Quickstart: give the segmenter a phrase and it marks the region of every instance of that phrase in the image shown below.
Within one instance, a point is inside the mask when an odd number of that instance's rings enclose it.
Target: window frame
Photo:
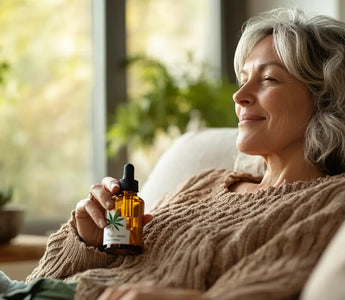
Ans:
[[[126,0],[120,0],[114,1],[110,0],[102,0],[98,1],[93,1],[93,39],[94,73],[94,88],[92,100],[92,127],[93,179],[94,182],[100,182],[106,176],[110,176],[120,178],[122,171],[122,167],[126,161],[127,157],[125,150],[120,152],[116,158],[106,157],[106,130],[111,120],[110,116],[115,112],[118,105],[126,101],[127,97],[127,87],[126,71],[122,64],[126,58]]]

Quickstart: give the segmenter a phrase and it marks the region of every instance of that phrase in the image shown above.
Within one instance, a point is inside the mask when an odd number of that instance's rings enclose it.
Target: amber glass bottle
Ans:
[[[142,252],[143,245],[142,240],[142,235],[143,225],[142,221],[144,213],[144,201],[137,196],[138,188],[138,181],[134,179],[134,167],[131,163],[124,166],[124,171],[123,178],[119,180],[120,186],[120,193],[113,197],[115,206],[114,210],[106,211],[107,226],[104,230],[104,234],[103,241],[104,251],[108,253],[125,255],[128,254],[137,254]]]

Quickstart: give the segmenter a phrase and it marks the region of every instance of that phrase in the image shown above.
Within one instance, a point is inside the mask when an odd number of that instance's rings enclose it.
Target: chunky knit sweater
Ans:
[[[345,174],[320,178],[309,182],[286,183],[279,186],[266,188],[254,193],[239,194],[230,191],[229,186],[239,181],[257,182],[261,179],[245,174],[239,174],[226,170],[209,170],[196,175],[186,182],[174,193],[161,200],[152,212],[154,219],[144,227],[144,253],[134,256],[115,256],[104,253],[93,247],[86,246],[77,236],[75,219],[73,213],[71,220],[49,239],[46,251],[38,266],[28,278],[28,282],[39,277],[50,277],[79,281],[76,299],[95,299],[108,286],[117,286],[125,283],[152,282],[161,286],[201,290],[205,298],[216,299],[296,299],[321,254],[336,231],[345,218]]]

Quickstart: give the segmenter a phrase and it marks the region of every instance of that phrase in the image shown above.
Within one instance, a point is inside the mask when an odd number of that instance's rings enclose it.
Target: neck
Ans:
[[[286,159],[276,156],[264,157],[267,165],[267,169],[261,182],[257,188],[261,188],[271,186],[278,186],[285,182],[304,181],[309,181],[326,175],[317,168],[317,167],[306,161],[303,154],[292,157],[294,158],[289,157]]]

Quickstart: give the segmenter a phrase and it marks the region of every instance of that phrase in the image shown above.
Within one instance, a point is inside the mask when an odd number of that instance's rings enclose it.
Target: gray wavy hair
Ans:
[[[280,60],[291,74],[306,85],[311,92],[313,103],[313,115],[307,127],[305,138],[305,158],[327,174],[333,175],[345,172],[345,23],[326,16],[316,16],[308,18],[301,11],[294,9],[278,8],[249,19],[244,25],[241,37],[235,53],[234,63],[236,75],[239,81],[239,74],[250,52],[257,43],[269,35],[273,35],[275,49]]]

